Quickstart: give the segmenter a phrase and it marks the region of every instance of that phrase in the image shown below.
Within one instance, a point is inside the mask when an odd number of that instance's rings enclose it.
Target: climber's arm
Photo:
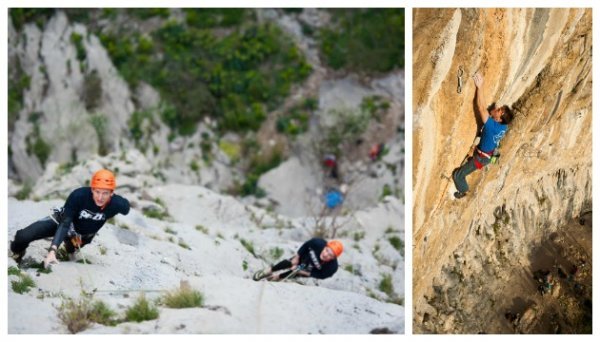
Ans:
[[[485,105],[485,97],[483,89],[483,77],[478,71],[473,77],[476,88],[476,93],[477,107],[481,118],[483,123],[487,121],[489,114]]]

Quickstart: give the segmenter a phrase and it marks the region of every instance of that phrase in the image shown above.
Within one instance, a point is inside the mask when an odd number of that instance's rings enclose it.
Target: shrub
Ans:
[[[200,169],[200,167],[197,161],[196,160],[192,160],[190,163],[190,169],[195,172],[197,173]]]
[[[204,299],[202,294],[198,291],[187,288],[182,288],[175,291],[167,293],[162,299],[162,303],[166,306],[170,308],[181,308],[202,307]]]
[[[99,34],[102,42],[122,76],[134,87],[140,80],[149,83],[160,92],[162,98],[173,106],[174,112],[162,117],[167,125],[185,135],[194,133],[198,122],[209,114],[217,119],[222,130],[234,130],[239,131],[256,130],[266,118],[266,113],[278,106],[289,93],[293,84],[304,80],[312,70],[301,53],[276,25],[259,23],[243,9],[185,9],[186,23],[168,21],[147,36],[134,32],[104,32]],[[234,30],[214,32],[211,28],[233,26]]]
[[[18,267],[12,266],[11,265],[8,269],[8,275],[15,275],[19,276],[21,273],[21,272]]]
[[[248,14],[247,9],[233,8],[203,8],[199,9],[185,9],[184,12],[186,16],[186,22],[189,26],[197,28],[228,27],[240,25]]]
[[[89,312],[90,310],[88,301],[81,299],[77,302],[72,299],[68,299],[63,301],[61,305],[58,309],[58,318],[66,325],[69,332],[75,334],[86,329],[91,325],[91,321],[89,319]]]
[[[83,93],[83,101],[85,105],[86,111],[90,112],[99,107],[102,99],[103,90],[102,85],[102,81],[95,69],[92,72],[84,76]]]
[[[280,247],[275,247],[270,250],[270,254],[273,259],[275,260],[279,260],[283,254],[283,249],[279,248]]]
[[[256,257],[256,256],[253,244],[251,241],[248,241],[244,239],[240,239],[241,244],[246,248],[246,250],[254,256]]]
[[[221,140],[219,143],[219,147],[228,157],[232,163],[236,162],[240,157],[241,149],[240,145],[232,142],[224,141],[226,140]]]
[[[26,74],[21,65],[21,60],[17,57],[9,56],[8,81],[8,123],[9,131],[13,129],[23,105],[23,92],[30,87],[31,78]]]
[[[393,236],[388,239],[388,240],[393,247],[400,252],[400,254],[404,256],[404,249],[405,247],[404,242],[400,237],[396,236]]]
[[[382,189],[382,193],[380,197],[381,200],[387,196],[392,196],[393,194],[393,193],[389,184],[384,184],[383,188]]]
[[[104,325],[108,325],[112,326],[117,324],[119,322],[113,318],[117,314],[112,310],[111,310],[109,306],[102,301],[98,300],[92,304],[90,315],[90,320],[97,323]]]
[[[390,298],[395,296],[394,291],[393,283],[392,282],[392,278],[390,274],[384,274],[382,279],[379,284],[379,290],[385,293]]]
[[[181,247],[185,249],[191,250],[191,249],[187,243],[186,244],[184,240],[180,238],[178,244]]]
[[[106,132],[107,118],[101,114],[93,114],[89,119],[92,126],[96,132],[99,144],[99,149],[98,153],[102,156],[109,154],[106,136]]]
[[[199,231],[205,234],[208,234],[209,232],[208,228],[204,227],[206,226],[200,225],[196,225],[195,229],[198,231]]]
[[[78,61],[81,63],[85,61],[86,57],[86,52],[85,48],[83,44],[83,36],[75,32],[72,32],[70,38],[71,43],[75,45],[77,56]]]
[[[131,15],[139,18],[144,20],[149,19],[154,17],[167,18],[170,16],[170,8],[131,8],[126,11]]]
[[[46,22],[53,14],[54,16],[55,9],[29,8],[10,8],[10,15],[14,26],[16,30],[21,30],[25,23],[35,22],[42,29]]]
[[[19,280],[15,281],[15,280],[11,281],[11,287],[13,291],[19,294],[22,294],[30,291],[30,289],[36,285],[32,278],[28,275],[24,273],[20,273],[19,276]]]
[[[143,322],[141,321],[152,320],[158,318],[159,314],[158,309],[147,300],[143,294],[136,300],[133,306],[127,309],[126,314],[125,312],[126,321]]]
[[[63,300],[60,307],[58,309],[58,317],[67,327],[70,332],[74,334],[86,329],[94,322],[99,324],[112,326],[117,324],[119,321],[115,319],[116,313],[112,310],[103,302],[99,300],[92,302],[92,296],[83,294],[77,301],[70,298]]]
[[[24,200],[28,198],[31,193],[32,189],[32,183],[27,181],[28,182],[25,182],[15,196],[18,200]]]
[[[327,64],[334,69],[346,69],[354,71],[373,72],[386,72],[396,68],[402,68],[404,64],[404,9],[331,9],[334,26],[322,28],[319,33],[320,50]]]

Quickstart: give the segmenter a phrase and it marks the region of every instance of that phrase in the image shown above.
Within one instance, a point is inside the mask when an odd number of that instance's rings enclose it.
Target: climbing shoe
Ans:
[[[454,193],[454,197],[457,199],[458,199],[462,198],[466,196],[466,193],[461,192],[457,191]]]
[[[11,252],[11,256],[14,261],[18,264],[20,264],[22,261],[26,253],[26,251],[25,250],[18,253]]]
[[[264,270],[260,270],[255,273],[254,274],[252,278],[254,281],[258,281],[263,279],[271,275],[270,274]]]

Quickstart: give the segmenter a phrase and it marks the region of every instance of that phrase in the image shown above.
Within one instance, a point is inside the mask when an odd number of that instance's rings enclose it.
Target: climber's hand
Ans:
[[[483,76],[478,72],[474,75],[473,74],[473,79],[476,87],[479,88],[481,88],[484,82]]]
[[[50,250],[43,262],[44,264],[44,268],[47,269],[53,264],[57,264],[59,263],[56,257],[56,253],[54,250]]]

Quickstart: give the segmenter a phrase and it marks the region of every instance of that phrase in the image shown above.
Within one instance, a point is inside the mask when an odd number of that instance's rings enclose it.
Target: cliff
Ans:
[[[591,208],[592,194],[592,32],[592,10],[588,9],[418,9],[413,11],[413,108],[413,201],[413,264],[414,332],[508,332],[508,323],[503,321],[502,312],[511,309],[519,293],[498,294],[504,289],[510,288],[509,280],[514,273],[531,280],[534,266],[531,256],[550,235],[562,232],[567,224]],[[453,199],[454,185],[450,178],[452,172],[465,159],[481,125],[474,110],[475,87],[471,77],[477,70],[485,76],[486,104],[511,105],[516,116],[499,148],[501,155],[499,163],[476,172],[467,178],[471,190],[466,198],[458,200]],[[578,262],[570,259],[563,267]],[[591,263],[591,244],[588,251]],[[540,331],[532,328],[524,332]]]

